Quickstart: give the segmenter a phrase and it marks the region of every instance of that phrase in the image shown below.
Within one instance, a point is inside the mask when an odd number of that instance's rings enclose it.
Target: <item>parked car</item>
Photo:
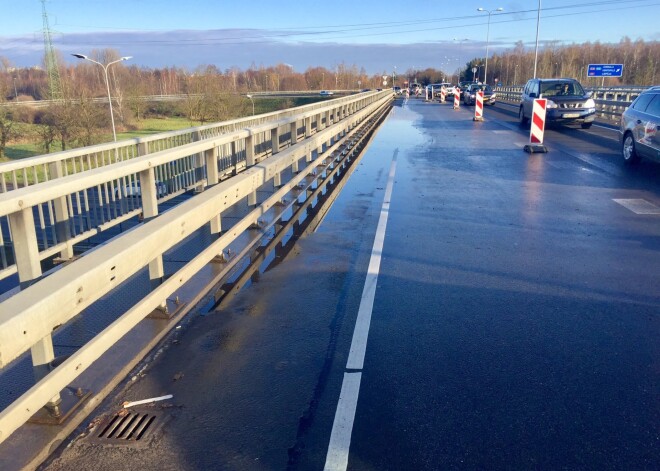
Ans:
[[[319,92],[320,97],[321,96],[330,96],[334,95],[334,92],[326,90],[323,90]]]
[[[537,78],[528,81],[523,89],[521,102],[519,108],[519,120],[522,125],[527,125],[532,115],[533,101],[538,98],[544,98],[548,100],[546,106],[546,126],[554,124],[579,124],[586,129],[591,126],[595,118],[595,102],[591,97],[591,93],[586,92],[578,80],[570,78],[541,79]]]
[[[496,101],[496,94],[490,85],[475,83],[471,83],[463,93],[463,101],[465,105],[471,105],[475,104],[476,100],[476,95],[477,91],[483,91],[483,101],[484,105],[494,105]]]
[[[655,86],[642,92],[622,114],[620,128],[620,140],[623,159],[626,164],[636,164],[642,157],[660,162],[660,86]]]

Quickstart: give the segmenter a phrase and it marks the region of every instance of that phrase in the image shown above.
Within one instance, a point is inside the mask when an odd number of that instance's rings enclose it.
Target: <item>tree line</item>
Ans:
[[[538,52],[536,77],[568,77],[577,78],[585,87],[606,86],[649,86],[657,84],[660,79],[660,42],[656,41],[646,42],[640,39],[634,42],[626,36],[617,44],[604,44],[599,42],[568,45],[561,45],[557,42],[546,43]],[[534,76],[535,50],[524,47],[522,41],[518,41],[513,49],[494,54],[488,60],[488,77],[484,77],[485,58],[473,58],[458,73],[467,80],[471,80],[473,76],[472,68],[477,67],[480,79],[492,84],[498,82],[508,85],[521,85]],[[623,75],[619,78],[596,78],[587,76],[587,68],[589,64],[623,64]]]
[[[535,52],[520,41],[512,49],[493,54],[488,60],[488,77],[483,77],[485,61],[483,57],[474,58],[452,73],[433,68],[406,71],[398,78],[390,70],[370,75],[362,68],[341,63],[332,68],[310,67],[301,74],[285,63],[267,67],[254,65],[245,70],[234,67],[223,70],[214,65],[201,66],[192,71],[179,67],[146,68],[120,61],[109,68],[109,82],[118,129],[128,129],[147,116],[158,114],[185,116],[192,123],[201,124],[229,119],[247,114],[251,104],[241,96],[249,93],[269,91],[350,90],[398,85],[414,80],[423,84],[477,79],[491,83],[499,82],[506,85],[520,85],[533,76]],[[46,153],[58,146],[62,150],[72,146],[91,145],[111,126],[106,104],[94,103],[93,98],[108,96],[102,67],[87,61],[68,62],[60,55],[58,62],[62,100],[46,109],[38,110],[10,105],[19,101],[49,99],[48,73],[41,68],[14,68],[6,58],[0,57],[0,106],[0,139],[0,158],[9,140],[20,137],[21,123],[38,124],[39,141]],[[556,42],[547,43],[539,52],[537,63],[537,77],[577,77],[587,86],[610,85],[653,85],[658,80],[657,67],[660,60],[660,42],[633,41],[626,37],[616,44],[587,43],[563,46]],[[586,68],[589,63],[620,63],[624,65],[622,78],[586,79]],[[92,51],[90,58],[104,64],[119,59],[119,52],[110,49]],[[176,103],[146,103],[143,97],[152,95],[185,95],[184,100]],[[385,75],[388,83],[382,83]]]

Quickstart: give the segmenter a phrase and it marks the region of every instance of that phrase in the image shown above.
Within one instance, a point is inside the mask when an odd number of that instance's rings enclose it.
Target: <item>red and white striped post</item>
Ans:
[[[483,115],[483,92],[482,90],[478,90],[475,95],[475,114],[473,120],[474,121],[482,121],[484,120]]]
[[[446,96],[447,92],[445,87],[444,84],[441,88],[441,97],[440,101],[441,103],[445,103],[446,99]]]
[[[530,143],[524,147],[524,150],[529,153],[547,153],[547,149],[543,144],[547,99],[540,98],[534,100],[530,130]]]
[[[456,86],[454,93],[454,100],[453,109],[459,109],[460,105],[460,89],[457,87]]]

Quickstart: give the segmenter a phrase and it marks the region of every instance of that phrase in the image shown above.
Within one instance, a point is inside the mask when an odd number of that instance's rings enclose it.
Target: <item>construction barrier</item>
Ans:
[[[530,137],[529,144],[524,147],[524,151],[531,153],[546,153],[547,149],[543,144],[547,100],[542,98],[534,99],[532,114],[530,129]]]
[[[456,86],[454,93],[454,100],[453,109],[459,109],[460,107],[460,89],[457,87]]]
[[[475,95],[475,112],[473,120],[476,121],[483,121],[483,92],[482,90],[478,90]]]
[[[445,103],[446,100],[446,96],[447,92],[445,86],[442,86],[441,89],[441,100],[440,98],[441,103]]]

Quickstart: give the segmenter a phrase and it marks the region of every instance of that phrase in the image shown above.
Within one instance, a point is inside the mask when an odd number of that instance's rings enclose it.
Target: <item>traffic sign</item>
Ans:
[[[623,64],[589,64],[588,69],[588,77],[621,77],[623,70]]]

